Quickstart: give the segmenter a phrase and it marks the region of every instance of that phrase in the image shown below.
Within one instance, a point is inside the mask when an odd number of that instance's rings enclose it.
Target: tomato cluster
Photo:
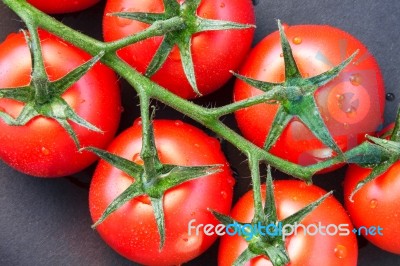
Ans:
[[[255,14],[252,1],[182,0],[106,0],[103,18],[104,42],[95,42],[65,27],[65,38],[59,33],[60,25],[39,17],[44,15],[21,0],[4,2],[19,13],[32,14],[32,19],[21,15],[29,30],[10,34],[0,45],[0,157],[7,165],[27,175],[52,178],[76,175],[100,158],[90,182],[88,203],[94,229],[110,247],[128,260],[145,265],[181,265],[199,256],[217,241],[217,234],[209,232],[220,225],[277,226],[281,224],[293,226],[300,222],[304,227],[323,228],[324,233],[292,232],[284,239],[273,235],[245,231],[231,235],[227,229],[218,243],[218,265],[357,265],[359,231],[370,242],[389,253],[400,254],[400,211],[399,121],[383,136],[376,133],[384,123],[385,91],[382,74],[375,58],[361,41],[347,32],[328,25],[305,25],[291,26],[277,22],[279,30],[268,35],[251,49],[254,35]],[[204,130],[179,120],[152,119],[163,110],[155,110],[150,114],[150,97],[167,104],[176,101],[175,109],[199,122],[230,142],[246,155],[250,166],[253,188],[239,198],[232,209],[236,178],[218,138],[209,136]],[[306,184],[305,180],[280,180],[260,185],[260,165],[270,161],[280,170],[294,177],[331,172],[349,163],[343,185],[344,198],[339,200],[318,186]],[[140,118],[130,122],[130,127],[118,130],[123,109],[133,109],[134,103],[122,108],[118,78],[113,69],[135,88],[140,102]],[[76,12],[97,4],[98,0],[56,2],[29,0],[30,4],[49,14]],[[231,103],[220,108],[197,107],[196,99],[214,92],[229,82]],[[221,116],[233,113],[239,131],[225,134]],[[367,230],[376,227],[383,229],[378,234]],[[142,35],[150,34],[137,42],[133,37]],[[279,234],[285,234],[285,229],[280,228]],[[125,76],[120,69],[129,70]]]

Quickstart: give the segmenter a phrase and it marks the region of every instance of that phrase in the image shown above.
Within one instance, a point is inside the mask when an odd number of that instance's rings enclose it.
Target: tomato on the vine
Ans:
[[[345,67],[338,77],[316,90],[314,95],[317,107],[326,126],[337,145],[343,151],[350,149],[363,141],[365,134],[374,132],[383,122],[384,99],[384,86],[381,73],[376,61],[363,44],[350,34],[336,28],[325,25],[303,25],[289,26],[285,25],[284,29],[292,49],[295,61],[303,78],[313,77],[327,71],[340,64],[354,52],[359,49],[358,54],[350,64]],[[310,165],[334,156],[335,152],[323,144],[296,116],[289,123],[270,150],[272,154],[301,165]],[[244,76],[258,80],[279,83],[285,80],[284,60],[281,46],[279,32],[274,32],[261,41],[251,52],[239,73]],[[280,103],[269,102],[242,109],[235,113],[239,128],[245,137],[257,145],[263,148]],[[239,101],[264,93],[238,79],[235,85],[234,92],[234,101]]]
[[[382,249],[396,254],[400,254],[400,185],[400,161],[397,161],[384,173],[373,180],[367,183],[359,190],[354,194],[351,201],[350,196],[358,183],[363,180],[371,173],[372,169],[365,168],[355,165],[350,165],[347,170],[344,185],[345,206],[349,213],[351,219],[356,227],[360,227],[369,228],[374,226],[376,228],[382,228],[381,232],[370,232],[367,230],[360,230],[366,239],[378,247]]]
[[[191,38],[191,50],[198,90],[204,95],[211,93],[221,87],[231,77],[230,70],[237,70],[250,48],[253,39],[254,29],[235,29],[208,31],[197,33]],[[106,41],[114,41],[141,31],[147,28],[149,24],[109,15],[116,12],[141,12],[160,13],[164,11],[163,0],[128,1],[124,0],[108,0],[106,5],[103,26],[104,37]],[[255,20],[253,7],[251,0],[240,0],[232,1],[202,0],[197,10],[197,15],[202,18],[208,19],[229,21],[246,24],[254,24]],[[184,98],[194,98],[196,94],[186,78],[182,65],[179,49],[175,46],[162,66],[151,78],[152,80],[176,94]],[[154,37],[121,49],[118,53],[121,58],[142,73],[144,73],[160,45],[164,37]],[[181,4],[185,1],[177,1]]]
[[[0,118],[0,158],[10,166],[26,174],[43,177],[52,177],[65,176],[81,171],[96,160],[96,156],[89,152],[79,152],[72,138],[62,126],[55,120],[38,115],[23,126],[11,126],[7,124]],[[112,139],[118,127],[121,112],[120,93],[117,78],[113,71],[98,62],[80,79],[62,94],[63,98],[75,112],[79,116],[104,132],[95,132],[73,122],[69,122],[79,141],[82,146],[106,147]],[[32,58],[23,33],[9,35],[5,41],[0,45],[0,89],[12,88],[26,86],[31,82]],[[39,31],[45,68],[50,81],[58,80],[91,58],[89,54],[44,31]],[[21,102],[11,99],[1,98],[0,103],[0,110],[15,119],[19,116],[25,105]]]
[[[285,242],[290,260],[290,265],[320,265],[329,266],[344,265],[348,266],[353,265],[357,265],[357,240],[355,236],[351,231],[353,228],[350,220],[346,212],[340,203],[332,196],[326,199],[314,210],[305,217],[299,224],[304,225],[307,229],[307,233],[303,228],[299,227],[296,234],[293,234],[286,237]],[[274,195],[278,219],[281,220],[286,218],[317,200],[326,193],[323,189],[313,185],[308,186],[304,182],[292,180],[282,180],[274,182]],[[218,265],[223,266],[230,266],[241,254],[248,247],[248,243],[243,237],[236,234],[232,236],[228,235],[224,235],[221,239],[218,257]],[[254,208],[253,191],[249,191],[243,196],[239,200],[233,208],[230,215],[236,221],[243,223],[250,223],[254,215]],[[266,256],[259,256],[250,260],[246,265],[272,265]],[[265,202],[266,188],[264,184],[261,188],[262,197]],[[318,227],[323,228],[318,231]]]
[[[41,0],[28,0],[26,1],[42,11],[49,14],[56,14],[69,13],[74,12],[81,11],[94,5],[100,1],[101,0],[59,0],[55,1]]]
[[[225,214],[229,213],[232,200],[234,180],[225,157],[221,150],[218,140],[208,136],[201,130],[180,121],[156,120],[154,124],[154,136],[159,158],[162,163],[186,166],[195,166],[221,164],[223,171],[186,182],[165,192],[163,203],[165,216],[165,243],[160,250],[160,238],[151,203],[148,196],[142,196],[132,199],[114,212],[98,226],[97,230],[107,244],[123,256],[133,261],[147,265],[176,265],[190,260],[201,254],[216,240],[216,236],[208,236],[201,232],[197,235],[188,233],[188,224],[194,218],[197,224],[219,224],[208,209],[212,209]],[[134,179],[101,159],[92,180],[89,196],[89,206],[93,220],[97,221],[110,203],[134,182]],[[140,156],[142,141],[142,132],[141,121],[137,120],[133,126],[122,133],[113,141],[108,149],[109,152],[130,160],[138,164],[142,164]]]

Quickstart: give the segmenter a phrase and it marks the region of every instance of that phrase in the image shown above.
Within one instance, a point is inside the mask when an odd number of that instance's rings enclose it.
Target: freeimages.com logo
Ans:
[[[188,235],[199,235],[202,233],[208,236],[216,235],[220,236],[227,235],[231,236],[238,235],[243,237],[249,241],[255,236],[260,236],[281,237],[284,241],[288,236],[297,235],[313,236],[317,235],[330,236],[338,235],[342,236],[346,236],[352,233],[356,235],[383,235],[383,228],[379,226],[374,226],[368,227],[362,226],[357,229],[351,229],[350,224],[333,224],[323,225],[321,222],[313,224],[304,225],[300,223],[288,224],[283,225],[281,222],[264,225],[260,223],[254,224],[240,224],[236,222],[231,224],[226,225],[220,224],[216,225],[212,224],[199,224],[195,225],[196,221],[194,218],[188,224]]]

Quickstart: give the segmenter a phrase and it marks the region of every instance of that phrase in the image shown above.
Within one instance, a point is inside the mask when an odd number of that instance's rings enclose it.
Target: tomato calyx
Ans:
[[[244,29],[256,26],[253,25],[243,24],[227,21],[207,19],[201,17],[197,15],[197,10],[201,2],[200,0],[187,0],[180,4],[175,0],[164,0],[164,13],[129,12],[120,12],[108,14],[109,15],[138,21],[152,25],[161,21],[167,21],[178,18],[184,24],[178,28],[166,33],[161,44],[152,59],[146,70],[145,75],[150,77],[158,71],[164,63],[172,50],[176,45],[179,50],[180,56],[182,63],[183,69],[189,83],[197,95],[201,96],[200,90],[198,90],[191,50],[192,36],[198,33],[206,31],[211,31],[235,29]]]
[[[148,196],[152,205],[158,230],[160,237],[160,250],[163,246],[165,241],[165,223],[163,203],[164,194],[169,190],[188,181],[216,173],[221,172],[222,165],[181,166],[161,163],[158,154],[156,147],[153,127],[148,108],[150,102],[147,96],[141,95],[142,133],[142,149],[140,155],[144,165],[137,164],[129,160],[94,147],[88,147],[83,149],[92,152],[115,167],[121,170],[133,179],[133,183],[116,198],[112,201],[97,221],[91,226],[94,228],[101,224],[108,216],[130,200],[140,196]]]
[[[354,189],[349,196],[349,200],[354,203],[353,198],[356,193],[360,190],[367,184],[386,172],[396,161],[400,160],[400,109],[398,109],[397,114],[396,121],[393,130],[391,130],[386,133],[379,138],[367,135],[366,138],[371,142],[365,142],[364,146],[365,145],[372,147],[376,150],[375,155],[379,158],[378,162],[367,165],[360,165],[368,168],[372,168],[371,173],[364,179],[358,182]]]
[[[246,230],[253,235],[251,239],[245,238],[248,243],[248,246],[235,261],[233,265],[238,266],[243,265],[250,260],[257,257],[262,256],[267,256],[274,266],[282,266],[288,264],[290,260],[286,247],[285,241],[282,237],[283,233],[289,234],[289,230],[284,225],[292,225],[300,223],[303,219],[322,203],[325,199],[332,195],[332,192],[327,193],[316,201],[310,204],[288,217],[282,220],[278,219],[277,211],[274,196],[274,187],[272,179],[270,166],[268,168],[266,185],[266,195],[264,208],[260,210],[255,208],[255,213],[251,223],[252,228],[262,225],[267,230],[263,233],[260,229],[256,232],[250,232],[251,229],[244,224],[237,221],[230,217],[211,210],[214,216],[222,223],[227,226],[233,224],[238,224],[242,226],[243,230]],[[262,199],[256,196],[256,190],[259,191],[260,187],[254,187],[254,202],[256,207],[262,204]],[[279,232],[270,232],[268,228],[272,224],[281,231]]]
[[[235,76],[252,86],[257,88],[266,93],[273,92],[272,95],[266,103],[272,103],[279,102],[280,106],[273,122],[263,148],[268,151],[275,143],[291,120],[295,117],[299,119],[303,124],[309,128],[318,139],[337,154],[343,156],[342,152],[332,137],[328,130],[320,113],[314,97],[315,92],[322,86],[336,78],[339,74],[354,58],[358,51],[354,53],[347,59],[340,64],[325,72],[316,76],[308,78],[303,78],[294,58],[291,47],[288,41],[280,21],[278,19],[278,25],[283,55],[285,70],[285,81],[281,83],[275,83],[259,81],[237,74]]]
[[[70,124],[68,120],[96,132],[102,132],[101,130],[79,116],[75,112],[61,96],[67,90],[93,67],[101,58],[102,54],[97,55],[90,60],[70,72],[63,77],[53,82],[49,81],[44,65],[39,36],[37,29],[30,26],[29,34],[24,32],[25,38],[31,53],[32,61],[32,66],[31,81],[29,85],[21,87],[0,89],[0,98],[6,98],[15,100],[25,104],[21,112],[16,119],[5,112],[0,111],[0,117],[6,124],[14,126],[23,126],[36,117],[42,116],[56,120],[67,132],[73,140],[78,149],[80,144],[77,136]]]

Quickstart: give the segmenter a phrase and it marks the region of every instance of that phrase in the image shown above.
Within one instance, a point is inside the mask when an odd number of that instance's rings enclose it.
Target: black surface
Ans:
[[[0,265],[133,265],[106,246],[94,230],[90,228],[91,222],[87,205],[88,186],[92,168],[74,177],[51,180],[45,180],[26,176],[17,172],[0,162]],[[275,19],[279,18],[290,25],[299,24],[328,24],[341,28],[355,36],[368,46],[377,59],[383,72],[387,93],[393,93],[395,98],[386,101],[385,124],[393,121],[400,96],[400,69],[397,64],[400,60],[399,48],[400,44],[400,1],[348,0],[312,0],[304,1],[282,0],[259,0],[256,7],[257,29],[254,44],[276,29]],[[81,13],[57,17],[70,26],[101,39],[101,18],[104,1],[93,8]],[[359,265],[400,265],[400,257],[380,250],[369,244],[364,240],[360,240]],[[249,174],[243,159],[233,147],[225,144],[225,150],[230,161],[238,172],[236,198],[249,189]],[[23,27],[18,18],[2,4],[0,4],[0,41],[4,40],[6,35]],[[135,106],[130,99],[134,99],[134,92],[123,82],[123,87],[125,110],[121,129],[127,128],[138,115],[138,110],[126,106]],[[327,189],[336,188],[343,178],[344,168],[326,176],[319,176],[314,178],[315,183]],[[217,93],[198,102],[206,103],[217,101],[219,105],[230,101],[231,83]],[[186,265],[216,265],[216,244],[209,252]],[[180,115],[168,109],[161,108],[156,117],[180,118]],[[233,118],[227,118],[227,123],[234,125]],[[340,190],[335,195],[340,198]]]

